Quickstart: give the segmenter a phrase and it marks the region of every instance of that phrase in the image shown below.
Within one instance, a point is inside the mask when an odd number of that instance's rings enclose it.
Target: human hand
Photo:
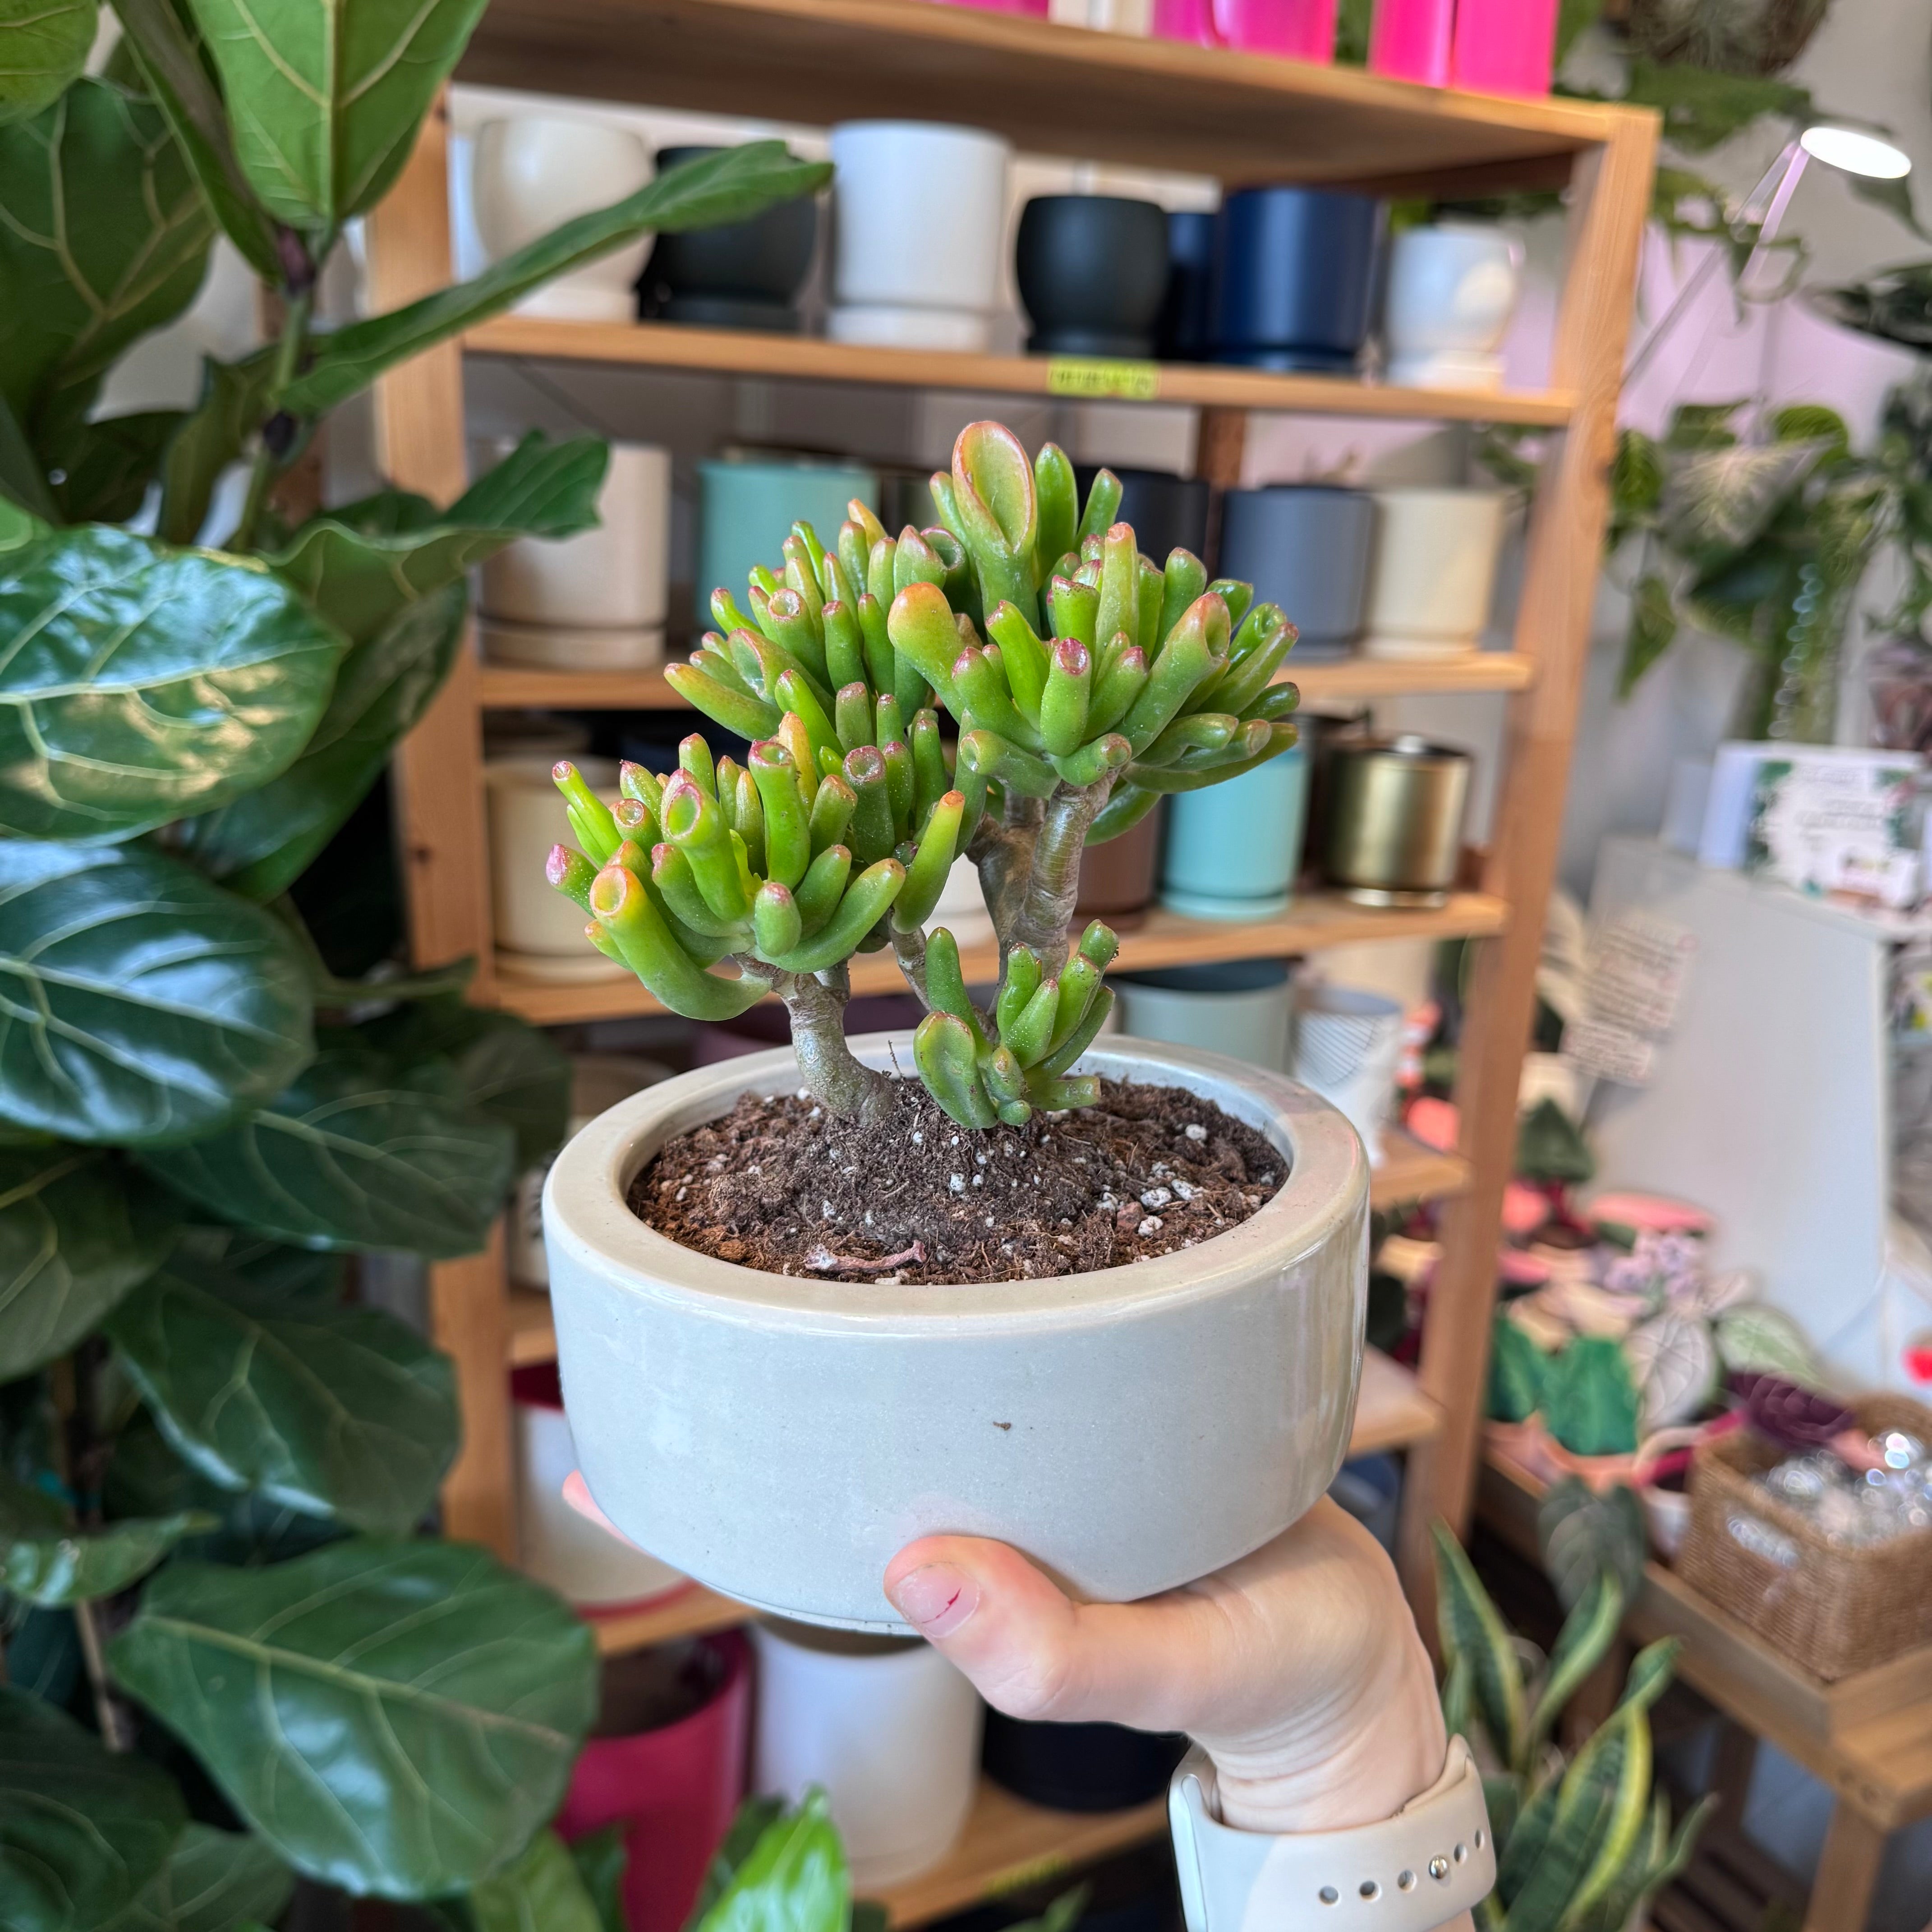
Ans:
[[[928,1536],[903,1549],[886,1570],[885,1594],[996,1708],[1017,1718],[1116,1721],[1144,1730],[1188,1732],[1216,1763],[1221,1816],[1236,1828],[1277,1834],[1342,1829],[1388,1819],[1442,1776],[1448,1743],[1430,1661],[1388,1558],[1366,1529],[1326,1498],[1272,1543],[1213,1576],[1130,1605],[1077,1604],[1017,1552],[1000,1543],[965,1536]]]

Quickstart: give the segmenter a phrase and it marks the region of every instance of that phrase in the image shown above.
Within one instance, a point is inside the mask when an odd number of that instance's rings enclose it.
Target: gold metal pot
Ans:
[[[1330,882],[1358,903],[1384,907],[1437,907],[1446,903],[1456,876],[1472,761],[1468,752],[1432,743],[1415,734],[1390,737],[1336,736],[1327,746],[1320,851],[1322,870]]]

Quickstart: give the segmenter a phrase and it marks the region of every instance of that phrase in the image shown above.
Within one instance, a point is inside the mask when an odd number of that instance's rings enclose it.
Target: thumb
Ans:
[[[958,1535],[921,1538],[898,1552],[885,1572],[884,1592],[903,1616],[950,1660],[994,1708],[1016,1718],[1113,1721],[1158,1730],[1186,1729],[1202,1647],[1197,1600],[1180,1593],[1132,1605],[1078,1604],[1019,1552],[1000,1542]]]

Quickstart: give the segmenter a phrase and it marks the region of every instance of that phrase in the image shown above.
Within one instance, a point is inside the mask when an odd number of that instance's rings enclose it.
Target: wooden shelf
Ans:
[[[1462,658],[1435,662],[1355,658],[1293,664],[1280,680],[1295,682],[1304,701],[1446,692],[1515,691],[1527,688],[1534,678],[1534,660],[1511,652],[1478,652]],[[479,701],[486,710],[689,710],[688,704],[658,671],[572,672],[486,664],[479,674]]]
[[[1024,396],[1060,396],[1346,417],[1476,422],[1558,428],[1568,422],[1576,402],[1568,392],[1493,392],[1422,389],[1366,383],[1351,377],[1270,373],[1193,363],[1094,364],[1054,358],[852,344],[802,336],[652,322],[586,322],[508,314],[482,324],[463,338],[467,353],[705,374]]]
[[[903,1928],[938,1918],[1000,1893],[1048,1881],[1115,1852],[1157,1838],[1167,1828],[1166,1796],[1128,1810],[1092,1814],[1057,1811],[1030,1804],[984,1778],[958,1843],[942,1862],[914,1878],[868,1894],[886,1909],[891,1925]]]
[[[1390,193],[1425,176],[1442,192],[1561,184],[1577,151],[1605,141],[1634,112],[1552,99],[1504,99],[1432,89],[1337,67],[1318,66],[908,0],[495,0],[478,25],[457,74],[467,82],[814,125],[868,117],[915,102],[922,118],[986,128],[1007,136],[1018,149],[1246,180],[1370,181]]]
[[[1408,1203],[1447,1198],[1463,1192],[1469,1183],[1469,1164],[1457,1154],[1443,1152],[1427,1146],[1398,1129],[1384,1129],[1382,1138],[1383,1160],[1372,1169],[1370,1192],[1372,1205],[1378,1208]]]
[[[1256,921],[1208,921],[1189,919],[1156,907],[1142,928],[1123,935],[1114,972],[1130,972],[1189,964],[1295,956],[1330,946],[1385,940],[1494,935],[1507,924],[1507,907],[1500,898],[1460,892],[1438,910],[1360,907],[1335,893],[1304,895],[1279,916]],[[495,1003],[536,1024],[555,1025],[658,1013],[665,1010],[637,980],[626,974],[568,984],[536,981],[500,968],[492,982]],[[859,956],[851,962],[851,986],[855,994],[904,992],[904,980],[889,952]],[[999,974],[996,948],[990,942],[962,949],[962,965],[969,984],[991,984]]]
[[[601,1654],[615,1655],[686,1637],[728,1628],[742,1623],[754,1613],[742,1604],[692,1582],[668,1598],[634,1611],[598,1615],[589,1618]],[[512,1294],[512,1301],[545,1300],[547,1298]],[[530,1359],[548,1359],[555,1352],[552,1340],[545,1354]]]

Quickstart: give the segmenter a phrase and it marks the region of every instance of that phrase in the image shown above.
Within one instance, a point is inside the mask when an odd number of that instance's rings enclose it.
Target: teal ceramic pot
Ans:
[[[1157,1041],[1220,1054],[1252,1066],[1280,1071],[1288,1061],[1292,1015],[1291,972],[1287,962],[1263,959],[1217,962],[1109,976],[1108,983],[1115,989],[1124,1033],[1136,1041]]]
[[[1178,794],[1170,800],[1160,897],[1166,907],[1192,917],[1244,920],[1271,916],[1287,908],[1300,867],[1304,842],[1307,788],[1306,756],[1298,746],[1240,777],[1196,791]]]
[[[795,520],[809,521],[828,547],[835,541],[850,500],[856,496],[876,511],[879,499],[879,479],[873,470],[854,465],[760,459],[706,460],[699,464],[698,549],[694,590],[694,616],[700,631],[712,627],[709,602],[713,588],[726,586],[742,604],[749,571],[755,563],[782,568],[782,547]]]

